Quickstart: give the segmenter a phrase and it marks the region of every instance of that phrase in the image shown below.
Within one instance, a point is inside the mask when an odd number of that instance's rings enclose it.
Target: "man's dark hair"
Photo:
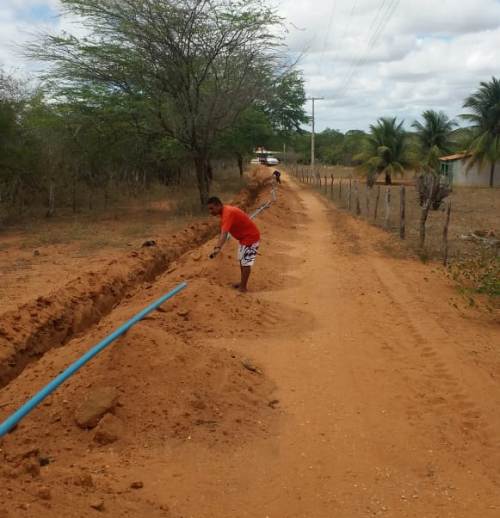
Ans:
[[[222,201],[217,197],[213,196],[215,197],[210,197],[207,202],[207,206],[208,204],[217,205],[223,205]]]

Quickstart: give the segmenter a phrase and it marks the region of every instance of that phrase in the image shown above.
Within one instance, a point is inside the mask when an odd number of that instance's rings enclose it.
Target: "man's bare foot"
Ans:
[[[247,293],[248,290],[246,289],[248,288],[242,287],[241,286],[237,289],[242,293]]]

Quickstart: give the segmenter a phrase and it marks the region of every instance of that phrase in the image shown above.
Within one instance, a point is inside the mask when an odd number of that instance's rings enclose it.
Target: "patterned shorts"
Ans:
[[[244,245],[240,244],[239,247],[238,259],[241,266],[250,267],[254,265],[257,254],[259,248],[260,242],[257,242],[250,245]]]

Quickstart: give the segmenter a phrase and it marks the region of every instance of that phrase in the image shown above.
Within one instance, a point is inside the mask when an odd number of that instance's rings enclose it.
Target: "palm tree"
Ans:
[[[396,118],[380,118],[375,125],[370,125],[370,132],[365,141],[365,151],[355,158],[363,161],[362,167],[367,171],[367,182],[369,186],[373,186],[378,175],[384,174],[386,186],[392,184],[392,176],[397,173],[402,174],[407,166],[411,165],[406,132],[403,128],[403,121],[398,123]]]
[[[453,131],[457,124],[454,120],[452,120],[442,111],[427,110],[422,114],[423,122],[415,121],[411,126],[416,129],[416,134],[419,145],[419,158],[424,169],[436,173],[439,168],[439,158],[442,156],[451,152],[451,136]]]
[[[472,123],[472,128],[474,133],[474,137],[468,151],[472,154],[469,163],[469,168],[476,164],[482,165],[485,161],[490,163],[490,177],[489,186],[493,188],[496,161],[500,159],[500,79],[493,77],[490,82],[481,82],[478,90],[466,99],[463,106],[470,109],[471,113],[462,115],[462,118]]]

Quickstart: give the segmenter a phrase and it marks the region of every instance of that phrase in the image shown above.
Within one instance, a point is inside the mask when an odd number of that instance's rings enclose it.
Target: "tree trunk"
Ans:
[[[207,172],[207,159],[202,156],[197,156],[194,160],[196,172],[197,182],[200,198],[200,200],[202,207],[206,207],[209,196],[210,187]]]
[[[74,215],[77,211],[77,198],[76,191],[77,175],[74,169],[72,179],[72,210]]]
[[[213,168],[211,163],[209,159],[207,159],[206,166],[206,174],[209,185],[211,185],[211,184],[213,180]]]
[[[243,156],[239,153],[237,153],[237,159],[240,176],[241,178],[243,175],[244,170],[243,167]]]
[[[490,175],[490,179],[489,186],[492,187],[494,186],[494,178],[496,162],[492,160],[491,164]]]
[[[46,215],[46,217],[51,217],[54,215],[55,209],[55,185],[53,181],[50,181],[49,188],[48,209]]]

